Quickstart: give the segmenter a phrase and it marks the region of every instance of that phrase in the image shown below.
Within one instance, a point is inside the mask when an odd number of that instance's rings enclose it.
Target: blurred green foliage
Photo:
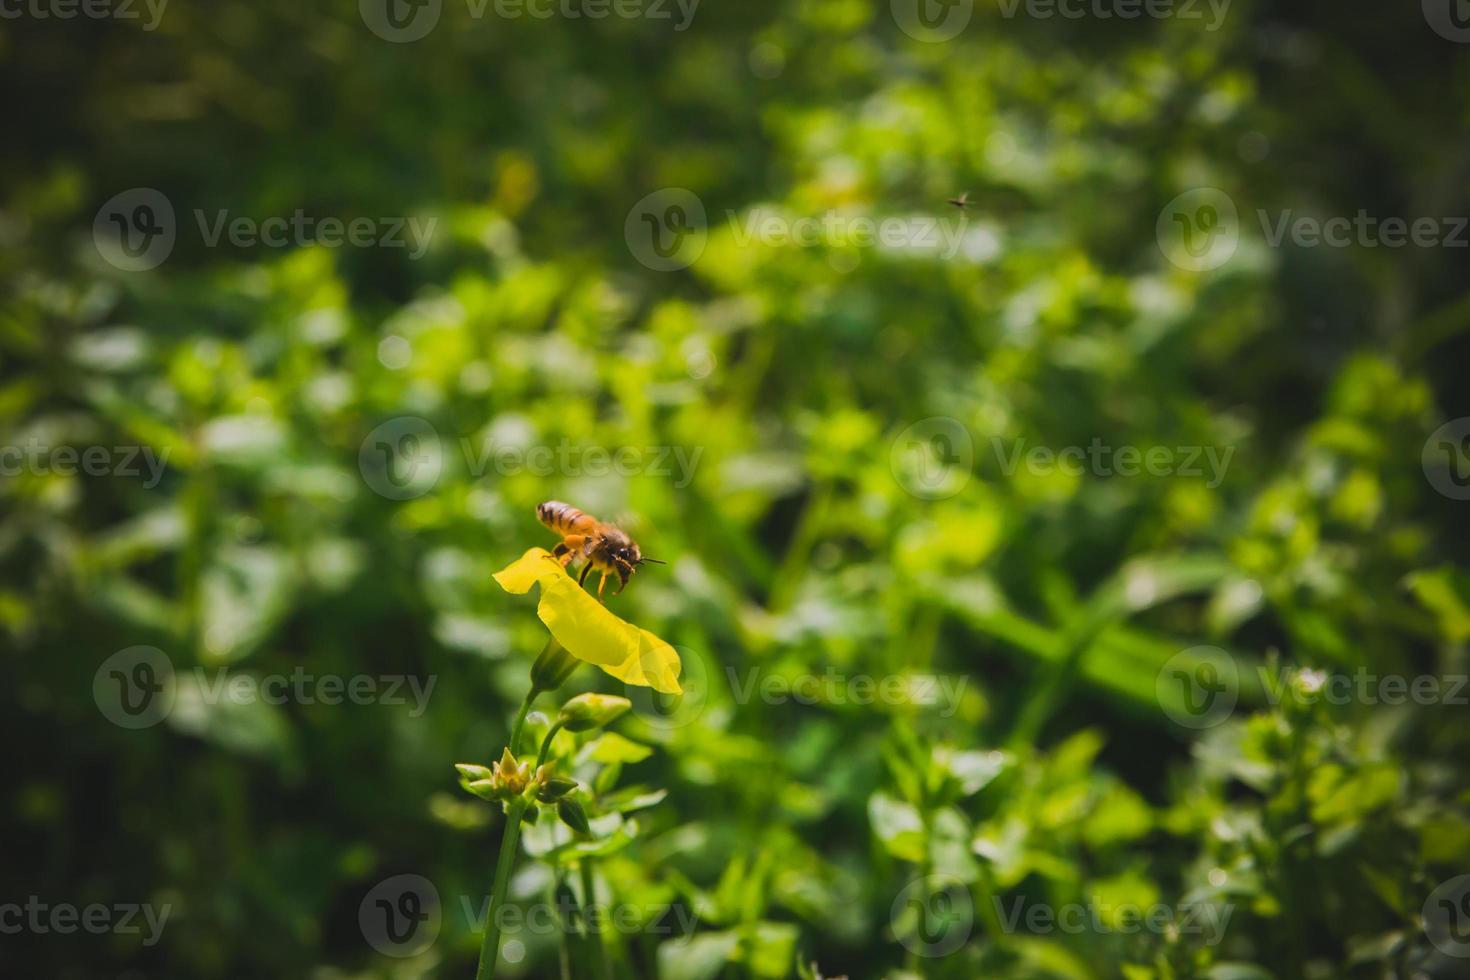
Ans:
[[[1239,0],[1220,24],[1009,18],[983,3],[956,41],[926,44],[899,31],[884,2],[703,3],[687,32],[651,20],[478,19],[452,1],[423,41],[391,45],[368,31],[354,4],[173,2],[152,32],[123,21],[8,19],[0,36],[0,73],[11,96],[0,228],[0,428],[5,446],[144,447],[167,460],[159,480],[28,467],[0,479],[0,704],[13,760],[3,804],[8,896],[173,907],[160,943],[129,934],[5,936],[0,965],[28,976],[470,976],[479,940],[458,899],[488,894],[500,811],[459,792],[452,763],[496,758],[544,635],[528,604],[496,589],[490,574],[548,536],[532,508],[553,497],[620,521],[668,568],[644,568],[614,608],[682,649],[688,694],[680,705],[645,702],[592,752],[640,812],[596,866],[610,901],[695,912],[694,937],[617,936],[618,976],[700,978],[825,976],[1229,978],[1461,976],[1425,935],[1424,901],[1438,884],[1470,868],[1464,708],[1282,697],[1319,674],[1464,675],[1470,626],[1465,504],[1436,493],[1419,462],[1429,432],[1469,410],[1463,254],[1452,249],[1269,248],[1255,214],[1465,214],[1467,60],[1410,6],[1357,13],[1320,1],[1283,10]],[[936,216],[969,189],[965,246],[951,259],[836,240],[807,247],[741,242],[750,215]],[[207,246],[193,213],[437,219],[429,249]],[[1229,448],[1221,480],[1006,469],[1000,446],[1085,446]],[[1197,186],[1221,187],[1241,210],[1241,246],[1220,269],[1185,273],[1161,256],[1154,227],[1165,202]],[[433,677],[427,705],[235,702],[208,696],[221,667],[238,676]],[[159,269],[125,273],[101,259],[90,232],[101,203],[133,186],[159,189],[177,211],[178,242]],[[445,904],[439,940],[412,960],[378,956],[359,929],[359,903],[376,882],[404,872],[428,876]],[[655,272],[636,261],[623,230],[633,202],[665,186],[697,193],[711,220],[706,251],[687,271]],[[1230,907],[1224,932],[1007,929],[1015,903]],[[138,644],[164,651],[177,676],[166,723],[131,731],[108,723],[92,692],[105,659]],[[1241,677],[1236,712],[1207,730],[1174,724],[1161,671],[1201,645],[1227,650]],[[441,442],[437,483],[407,500],[374,492],[371,434],[405,415],[428,421]],[[913,423],[948,417],[973,438],[973,463],[944,500],[914,493],[893,451]],[[827,677],[944,681],[953,705],[761,698],[761,683]],[[930,894],[923,875],[959,880],[974,927],[947,956],[915,954]],[[664,472],[589,476],[586,448],[669,450]],[[501,473],[489,448],[570,447],[579,464]],[[559,886],[541,862],[525,861],[512,893],[529,902]],[[557,943],[544,937],[507,970],[555,976]],[[625,693],[586,667],[570,687]],[[559,846],[540,825],[525,840],[533,857]]]

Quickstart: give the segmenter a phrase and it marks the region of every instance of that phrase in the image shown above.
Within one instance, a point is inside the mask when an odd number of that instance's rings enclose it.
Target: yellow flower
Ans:
[[[663,693],[682,694],[678,679],[682,666],[674,648],[658,637],[617,617],[575,582],[556,559],[542,548],[533,548],[493,577],[509,593],[526,594],[535,583],[542,586],[537,614],[555,638],[573,657],[595,665],[627,684],[651,687]]]

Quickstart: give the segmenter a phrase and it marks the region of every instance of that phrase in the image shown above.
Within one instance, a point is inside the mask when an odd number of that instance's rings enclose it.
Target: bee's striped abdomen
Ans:
[[[596,524],[596,520],[575,507],[560,501],[549,501],[538,505],[536,512],[538,520],[550,529],[563,535],[589,532]]]

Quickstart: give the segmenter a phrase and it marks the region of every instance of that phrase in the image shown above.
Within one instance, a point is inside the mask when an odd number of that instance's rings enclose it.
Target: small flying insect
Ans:
[[[555,548],[551,556],[565,567],[576,558],[586,559],[578,581],[581,585],[594,567],[601,573],[597,594],[600,599],[608,575],[616,575],[621,583],[613,595],[621,593],[638,567],[645,563],[666,564],[662,561],[642,556],[639,546],[627,533],[612,524],[604,522],[564,502],[550,501],[538,505],[536,512],[538,520],[552,531],[562,535],[562,540]]]
[[[977,206],[968,201],[968,190],[962,193],[957,197],[948,199],[947,203],[962,210],[969,206]]]

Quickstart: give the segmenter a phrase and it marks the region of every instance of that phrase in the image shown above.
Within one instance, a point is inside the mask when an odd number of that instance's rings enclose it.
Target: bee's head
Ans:
[[[611,554],[622,581],[626,582],[629,575],[644,561],[637,543],[623,535],[623,540],[615,545],[611,550]]]
[[[660,560],[643,557],[638,545],[626,533],[615,528],[604,534],[604,545],[608,558],[615,569],[620,580],[619,592],[627,583],[634,571],[644,563],[664,564]]]

